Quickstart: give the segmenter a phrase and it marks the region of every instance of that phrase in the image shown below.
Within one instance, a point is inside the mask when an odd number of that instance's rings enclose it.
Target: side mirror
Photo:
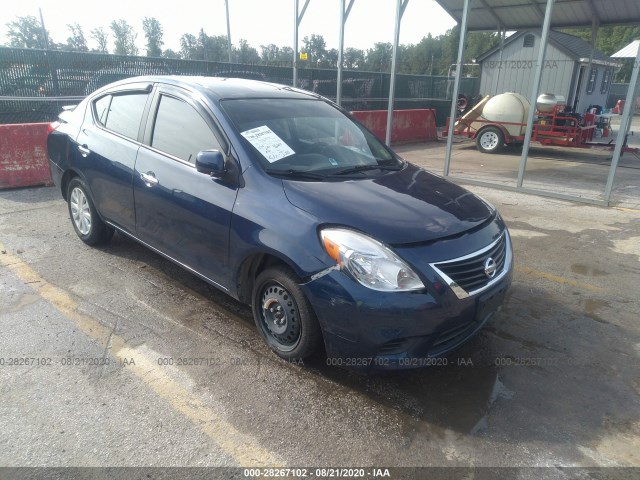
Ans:
[[[223,177],[226,172],[224,154],[217,150],[204,150],[197,154],[195,166],[197,171],[201,173],[207,174],[215,178]]]

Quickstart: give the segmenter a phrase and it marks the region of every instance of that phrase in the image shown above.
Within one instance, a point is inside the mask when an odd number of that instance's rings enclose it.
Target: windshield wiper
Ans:
[[[310,179],[317,180],[323,180],[327,177],[325,175],[309,171],[296,170],[292,169],[283,170],[275,169],[265,169],[266,172],[270,174],[292,178]]]
[[[339,170],[336,172],[332,173],[332,175],[344,175],[366,171],[371,170],[375,170],[398,171],[403,167],[401,165],[397,166],[379,165],[359,165],[357,166],[351,167]]]

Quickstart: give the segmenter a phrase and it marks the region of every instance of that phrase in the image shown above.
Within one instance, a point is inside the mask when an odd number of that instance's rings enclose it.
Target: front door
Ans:
[[[134,197],[136,213],[136,230],[138,238],[226,289],[228,285],[229,271],[228,261],[231,214],[237,191],[236,187],[196,171],[194,162],[199,151],[212,149],[224,151],[229,147],[223,147],[219,139],[222,135],[214,133],[214,124],[205,108],[183,96],[177,89],[167,88],[157,92],[149,118],[151,133],[145,136],[145,144],[139,150],[135,166],[134,181]]]

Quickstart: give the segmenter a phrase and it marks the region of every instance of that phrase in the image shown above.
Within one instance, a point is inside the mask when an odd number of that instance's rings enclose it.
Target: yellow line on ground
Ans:
[[[528,275],[530,275],[552,281],[556,283],[573,286],[579,288],[595,292],[603,292],[607,290],[605,288],[590,284],[567,278],[546,272],[536,270],[528,267],[517,265],[515,269],[518,272]]]
[[[122,364],[125,359],[128,364],[123,367],[138,377],[147,386],[200,429],[219,446],[224,453],[230,456],[241,466],[283,466],[282,462],[276,455],[260,446],[250,437],[240,432],[232,425],[221,417],[212,409],[167,374],[164,367],[158,365],[156,360],[144,354],[142,349],[131,346],[121,337],[92,317],[80,311],[77,303],[63,290],[49,283],[26,263],[13,254],[0,254],[0,266],[7,268],[26,284],[33,288],[39,296],[47,301],[89,337],[97,342]],[[0,251],[6,251],[5,247],[0,242]]]
[[[635,208],[621,207],[611,207],[614,209],[625,212],[640,213],[640,209]]]

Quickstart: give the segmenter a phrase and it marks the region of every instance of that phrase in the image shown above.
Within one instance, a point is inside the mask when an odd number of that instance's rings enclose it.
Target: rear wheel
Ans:
[[[281,357],[289,360],[304,359],[312,355],[319,348],[321,335],[317,320],[310,304],[299,285],[293,273],[288,268],[281,266],[276,266],[267,269],[258,275],[254,284],[253,299],[253,309],[254,319],[261,335],[272,350]]]
[[[479,151],[483,153],[496,153],[502,149],[504,145],[504,136],[501,130],[498,127],[490,126],[483,129],[476,138],[476,144]]]
[[[69,183],[67,191],[68,206],[69,212],[74,229],[79,238],[85,243],[89,245],[96,245],[101,243],[105,243],[110,240],[114,232],[113,228],[105,224],[99,216],[91,199],[87,193],[87,187],[81,179],[76,177],[72,179]]]

